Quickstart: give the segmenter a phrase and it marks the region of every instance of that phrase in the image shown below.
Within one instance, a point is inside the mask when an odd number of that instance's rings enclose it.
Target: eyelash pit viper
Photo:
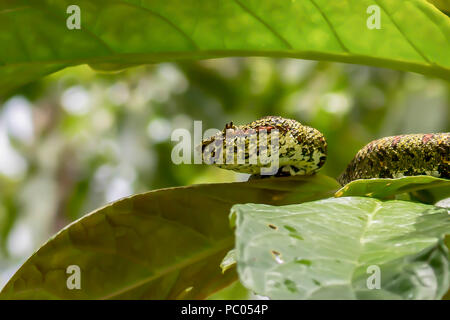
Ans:
[[[430,133],[428,134],[410,134],[387,137],[372,141],[358,151],[338,180],[343,185],[358,179],[381,178],[396,178],[404,176],[426,175],[450,179],[450,133]],[[272,141],[274,129],[278,131],[279,159],[278,170],[274,176],[307,175],[315,173],[324,165],[327,155],[327,143],[325,137],[316,129],[303,125],[295,120],[287,119],[277,116],[268,116],[245,125],[236,126],[232,123],[227,124],[222,132],[202,141],[202,149],[203,153],[206,147],[214,143],[220,144],[226,149],[226,132],[233,132],[232,139],[233,152],[239,152],[236,146],[238,137],[251,132],[263,130],[267,132],[268,140]],[[244,173],[258,175],[263,164],[259,162],[252,164],[248,161],[244,163],[226,163],[212,163],[218,167]],[[241,155],[247,160],[249,159],[249,144],[246,138],[245,149],[241,149]],[[254,150],[259,155],[262,149],[259,144]],[[267,150],[271,143],[267,142]]]

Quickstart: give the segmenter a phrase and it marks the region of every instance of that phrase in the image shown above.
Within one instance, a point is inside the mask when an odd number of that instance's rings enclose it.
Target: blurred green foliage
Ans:
[[[193,120],[203,120],[203,130],[211,128],[222,129],[226,122],[245,123],[266,115],[276,115],[296,119],[321,131],[328,139],[329,155],[322,172],[337,178],[359,148],[373,139],[394,134],[450,131],[450,91],[448,82],[416,74],[354,65],[286,59],[258,58],[229,58],[174,64],[167,63],[128,69],[119,73],[98,73],[85,66],[66,69],[24,87],[0,103],[0,287],[5,283],[20,264],[51,235],[67,224],[94,209],[123,196],[154,189],[208,182],[222,182],[246,179],[243,175],[203,165],[174,165],[171,160],[171,151],[175,143],[170,140],[173,129],[184,128],[193,131]]]

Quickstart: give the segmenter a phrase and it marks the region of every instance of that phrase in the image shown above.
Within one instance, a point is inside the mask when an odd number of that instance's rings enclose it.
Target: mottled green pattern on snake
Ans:
[[[395,178],[404,176],[427,175],[450,179],[450,133],[432,133],[430,134],[412,134],[387,137],[370,142],[357,153],[338,180],[342,185],[357,179],[382,178]],[[276,128],[279,132],[279,169],[276,175],[285,175],[312,174],[318,171],[323,165],[326,159],[327,151],[327,144],[325,138],[318,130],[301,124],[294,120],[273,116],[269,116],[243,126],[236,126],[231,123],[226,126],[222,132],[202,142],[203,150],[207,146],[225,136],[226,130],[234,130],[237,136],[250,130],[259,130],[264,129],[268,131],[270,136],[270,130]],[[263,164],[239,164],[214,164],[219,167],[245,173],[258,174]],[[248,159],[248,148],[244,158]]]
[[[412,134],[387,137],[370,142],[357,153],[344,172],[339,178],[339,182],[343,185],[353,180],[359,179],[380,178],[397,178],[405,176],[426,175],[443,178],[450,178],[450,133],[436,133],[432,134]]]

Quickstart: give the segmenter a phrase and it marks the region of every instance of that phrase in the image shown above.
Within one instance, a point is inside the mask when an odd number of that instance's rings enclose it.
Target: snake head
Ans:
[[[230,123],[226,123],[224,130],[224,132],[228,129],[234,129],[237,127],[233,124],[232,120]]]
[[[221,147],[223,151],[230,146],[227,142],[231,142],[233,156],[230,162],[225,157],[221,162],[209,163],[218,167],[244,173],[259,174],[265,169],[278,167],[277,175],[313,174],[323,166],[326,158],[326,141],[323,135],[316,129],[303,125],[297,121],[276,116],[268,116],[244,125],[236,125],[232,122],[227,123],[222,131],[202,141],[201,149],[202,153],[211,150],[210,155],[214,158],[218,156],[226,157],[225,153],[216,153]],[[266,151],[270,148],[270,152]]]

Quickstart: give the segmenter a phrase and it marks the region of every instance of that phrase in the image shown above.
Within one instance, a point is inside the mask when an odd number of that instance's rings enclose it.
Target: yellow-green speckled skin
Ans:
[[[277,129],[279,133],[279,167],[278,171],[275,175],[279,176],[288,175],[303,175],[312,174],[319,170],[325,162],[327,153],[327,144],[323,135],[316,129],[303,125],[295,120],[287,119],[277,116],[268,116],[245,125],[239,126],[228,124],[223,131],[212,137],[202,142],[202,151],[210,144],[216,141],[221,141],[217,138],[223,139],[226,133],[226,129],[232,129],[235,136],[239,137],[240,134],[249,132],[249,130],[267,130],[269,138],[273,129]],[[268,167],[258,162],[257,164],[250,164],[247,160],[245,164],[237,164],[236,161],[232,164],[225,164],[225,154],[223,164],[212,164],[218,167],[244,173],[259,175],[261,167]],[[248,159],[248,140],[247,138],[245,150],[245,159]],[[223,140],[223,146],[225,149],[225,141]],[[259,143],[257,153],[259,156]],[[235,161],[237,156],[235,153]]]
[[[343,185],[357,179],[382,178],[396,178],[405,176],[424,175],[428,175],[443,178],[450,178],[450,133],[432,133],[428,134],[413,134],[394,136],[382,138],[371,142],[361,149],[353,159],[338,180]]]

